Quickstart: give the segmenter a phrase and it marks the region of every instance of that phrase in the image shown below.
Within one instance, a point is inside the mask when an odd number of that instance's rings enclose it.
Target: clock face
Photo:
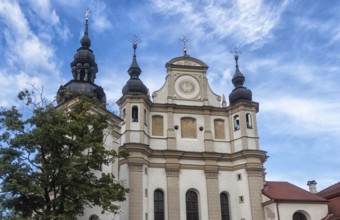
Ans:
[[[185,75],[178,77],[175,82],[175,88],[176,92],[179,96],[183,98],[190,99],[195,98],[199,93],[200,89],[199,82],[193,77],[188,75]]]

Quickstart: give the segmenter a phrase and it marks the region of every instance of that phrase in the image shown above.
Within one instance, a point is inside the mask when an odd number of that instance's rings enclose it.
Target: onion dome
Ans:
[[[235,87],[232,91],[229,96],[229,100],[230,104],[233,104],[237,102],[238,101],[252,101],[252,94],[251,90],[243,86],[245,79],[244,75],[240,72],[238,64],[238,54],[235,54],[234,59],[235,57],[236,66],[236,70],[234,75],[232,79],[232,82]]]
[[[130,94],[130,93],[133,94],[140,93],[146,95],[148,94],[148,90],[147,88],[139,78],[139,76],[141,73],[142,72],[137,62],[136,54],[137,44],[136,39],[135,41],[134,39],[133,44],[134,53],[132,62],[128,70],[128,72],[130,76],[130,78],[126,83],[122,90],[123,95]]]
[[[95,61],[95,56],[90,48],[91,42],[88,32],[88,17],[86,17],[85,30],[84,35],[80,42],[81,46],[74,55],[74,59],[70,65],[72,71],[73,79],[66,84],[60,87],[57,93],[57,103],[61,104],[75,97],[80,96],[95,97],[99,103],[104,104],[106,103],[106,96],[102,87],[99,86],[94,83],[98,69],[97,65]]]

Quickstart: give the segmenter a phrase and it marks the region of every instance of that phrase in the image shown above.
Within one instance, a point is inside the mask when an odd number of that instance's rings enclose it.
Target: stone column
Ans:
[[[129,220],[138,220],[143,219],[143,197],[144,199],[143,192],[143,181],[142,183],[143,177],[143,166],[141,165],[129,165],[129,195],[128,193],[129,199]]]
[[[215,162],[206,161],[206,164],[216,164],[214,165],[206,165],[205,168],[206,184],[207,190],[207,194],[208,212],[209,220],[220,220],[221,218],[220,196],[219,194],[218,175],[218,167]]]
[[[167,187],[167,194],[168,214],[168,220],[179,220],[180,218],[180,201],[179,180],[179,164],[166,164]]]
[[[263,189],[264,181],[264,171],[260,169],[247,169],[248,181],[250,196],[251,210],[252,216],[252,220],[260,220],[265,219],[262,204],[262,195],[261,190]]]

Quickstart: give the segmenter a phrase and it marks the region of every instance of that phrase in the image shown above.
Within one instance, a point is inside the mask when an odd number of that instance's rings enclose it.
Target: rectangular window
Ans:
[[[189,138],[196,139],[197,137],[196,119],[188,117],[183,117],[185,118],[181,118],[181,137],[184,138]]]
[[[154,115],[153,117],[152,115],[152,135],[155,136],[163,136],[164,134],[164,129],[163,116],[158,115]]]

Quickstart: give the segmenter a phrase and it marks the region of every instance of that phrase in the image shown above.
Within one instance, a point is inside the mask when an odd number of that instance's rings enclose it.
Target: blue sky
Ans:
[[[143,72],[141,78],[151,93],[160,88],[164,82],[166,74],[164,65],[167,61],[182,54],[182,47],[178,39],[185,36],[191,40],[188,46],[188,54],[204,61],[209,67],[207,77],[214,92],[227,97],[233,88],[231,81],[234,70],[234,60],[229,51],[236,46],[242,51],[239,62],[241,71],[246,77],[245,85],[253,91],[253,100],[260,103],[260,111],[257,116],[261,149],[267,151],[269,158],[265,164],[268,180],[288,181],[307,189],[306,181],[316,179],[320,190],[340,180],[340,85],[340,2],[336,1],[278,0],[274,1],[256,0],[181,0],[175,1],[157,0],[0,0],[0,97],[0,106],[7,107],[17,103],[16,95],[22,88],[29,88],[32,83],[38,88],[44,88],[44,94],[52,101],[60,85],[64,84],[72,78],[70,65],[74,54],[80,45],[79,41],[83,33],[86,7],[90,7],[90,36],[97,63],[99,67],[96,83],[104,88],[111,109],[116,110],[122,87],[128,79],[127,71],[132,59],[133,51],[129,39],[136,33],[141,39],[137,52],[138,62]]]

